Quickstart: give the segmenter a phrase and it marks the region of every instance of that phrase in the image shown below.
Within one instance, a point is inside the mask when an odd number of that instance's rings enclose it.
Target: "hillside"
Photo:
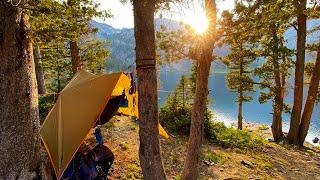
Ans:
[[[284,145],[278,145],[274,143],[266,141],[263,145],[247,151],[242,150],[235,148],[228,148],[207,142],[202,147],[203,154],[199,168],[200,179],[221,179],[225,180],[238,179],[291,179],[295,180],[306,179],[318,179],[320,176],[320,157],[319,150],[313,149],[299,149]],[[138,124],[125,117],[118,116],[101,129],[109,146],[115,155],[115,160],[109,175],[109,179],[141,179],[141,169],[139,165],[138,150],[139,147]],[[169,140],[161,139],[163,162],[168,179],[179,179],[183,167],[185,148],[186,150],[187,137],[177,135],[171,137]],[[270,129],[260,125],[249,124],[245,126],[247,130],[252,131],[252,133],[265,138],[270,136]]]

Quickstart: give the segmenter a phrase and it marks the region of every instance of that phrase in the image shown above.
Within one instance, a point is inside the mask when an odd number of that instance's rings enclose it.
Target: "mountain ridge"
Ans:
[[[107,72],[120,71],[133,71],[135,64],[135,49],[134,28],[120,28],[122,29],[115,28],[108,24],[99,22],[93,20],[91,22],[91,26],[98,29],[98,32],[96,34],[96,38],[103,40],[107,40],[111,42],[110,50],[111,52],[111,57],[107,59],[106,68]],[[165,26],[168,31],[182,29],[182,23],[177,21],[172,20],[163,18],[161,19],[157,18],[155,21],[155,29],[159,31],[161,26]],[[287,41],[287,46],[290,48],[295,48],[296,40],[296,32],[294,28],[290,28],[285,32],[285,36]],[[175,71],[180,69],[184,70],[189,68],[191,64],[183,63],[187,65],[185,67],[180,65],[176,66],[173,64],[164,67],[166,71],[170,70],[170,69]],[[224,56],[228,54],[229,48],[225,46],[215,50],[218,56]],[[320,26],[320,20],[309,20],[307,24],[307,28],[310,29],[317,26]],[[320,34],[316,33],[308,36],[307,42],[310,43],[314,42]],[[221,63],[213,63],[213,68],[220,70],[226,70],[225,66]],[[306,53],[306,60],[309,61],[314,59],[314,53]],[[254,67],[261,65],[263,61],[258,61],[253,64]]]

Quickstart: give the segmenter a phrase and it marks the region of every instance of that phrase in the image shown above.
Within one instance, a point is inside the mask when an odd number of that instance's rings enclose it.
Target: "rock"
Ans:
[[[203,163],[207,165],[208,166],[210,166],[210,162],[207,160],[203,160]]]
[[[222,172],[225,171],[223,169],[219,169],[221,173]]]
[[[203,163],[207,165],[207,166],[211,166],[215,165],[215,163],[207,160],[203,160]]]
[[[316,137],[311,141],[315,144],[319,142],[319,138],[317,137]]]
[[[241,163],[242,164],[247,167],[249,168],[253,168],[253,164],[251,162],[244,160],[242,160]]]

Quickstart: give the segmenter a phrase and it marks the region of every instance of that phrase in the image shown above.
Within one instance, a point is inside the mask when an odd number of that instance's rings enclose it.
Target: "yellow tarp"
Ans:
[[[129,108],[120,108],[119,111],[124,114],[138,117],[138,104],[132,100],[137,101],[137,93],[131,96],[128,92],[130,87],[130,79],[122,73],[118,73],[98,76],[84,71],[80,71],[61,92],[56,103],[47,116],[40,130],[41,136],[54,167],[56,175],[59,179],[70,162],[85,138],[93,127],[105,107],[111,96],[121,95],[124,89],[129,102]],[[159,123],[159,134],[166,138],[169,137]]]

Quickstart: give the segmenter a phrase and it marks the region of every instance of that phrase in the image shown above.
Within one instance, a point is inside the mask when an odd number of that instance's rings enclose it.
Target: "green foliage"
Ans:
[[[220,157],[216,156],[213,152],[209,151],[208,151],[204,153],[204,160],[211,162],[214,162],[216,164],[220,162]]]
[[[189,134],[191,122],[192,104],[191,106],[193,94],[193,82],[189,79],[184,76],[182,76],[179,83],[172,94],[169,95],[165,104],[160,110],[159,117],[160,122],[165,128],[171,132],[182,134]],[[212,117],[210,110],[206,109],[204,118],[205,122],[211,121]]]
[[[97,74],[101,73],[105,66],[106,60],[111,54],[107,49],[109,48],[109,44],[111,44],[107,41],[101,41],[94,38],[87,38],[86,41],[80,44],[80,55],[81,59],[83,62],[86,69],[95,74]]]
[[[65,58],[68,56],[68,52],[63,43],[55,42],[51,42],[53,43],[47,43],[46,48],[42,53],[42,65],[44,70],[46,87],[49,91],[49,93],[59,93],[64,87],[71,79],[73,75],[71,69],[71,62],[67,59]]]
[[[57,97],[57,95],[55,94],[46,94],[48,95],[39,96],[39,111],[40,121],[41,125],[42,123],[45,119],[47,115],[53,106]]]
[[[220,122],[214,122],[210,121],[207,125],[208,130],[207,135],[207,139],[212,142],[220,145],[227,148],[236,148],[242,150],[249,150],[253,148],[256,148],[264,144],[266,142],[262,139],[257,137],[254,137],[250,132],[243,130],[239,130],[232,127],[228,128],[222,123]]]
[[[188,134],[190,129],[191,121],[191,108],[189,107],[174,109],[169,108],[169,106],[174,104],[170,104],[170,103],[175,102],[173,101],[169,102],[167,101],[170,105],[165,105],[160,111],[159,118],[161,123],[165,128],[171,132],[186,134]]]
[[[309,80],[310,82],[311,77],[315,64],[315,62],[307,62],[305,65],[305,74],[306,76]]]
[[[107,11],[98,11],[98,5],[94,0],[70,0],[66,1],[44,0],[41,1],[32,1],[30,5],[34,10],[31,11],[30,17],[30,21],[34,43],[38,44],[41,50],[42,59],[41,59],[44,70],[45,78],[45,83],[50,93],[59,93],[69,81],[72,77],[70,53],[69,42],[74,41],[78,42],[80,50],[79,55],[84,68],[94,73],[100,73],[104,67],[106,59],[111,53],[107,50],[109,43],[95,39],[94,34],[98,31],[90,26],[90,22],[94,17],[105,18],[111,17],[111,14]]]
[[[127,168],[128,173],[126,175],[126,179],[142,179],[142,176],[141,169],[138,163],[135,162],[133,163],[128,164],[126,168]]]
[[[217,153],[210,150],[206,150],[203,155],[204,156],[204,160],[211,162],[214,162],[216,164],[220,163],[222,164],[228,160],[229,158],[230,160],[230,158],[229,154],[222,152]]]

